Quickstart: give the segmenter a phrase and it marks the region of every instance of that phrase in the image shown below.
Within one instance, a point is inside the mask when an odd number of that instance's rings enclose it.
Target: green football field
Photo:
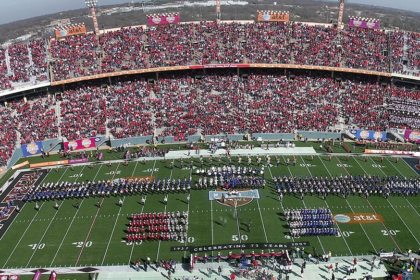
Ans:
[[[418,225],[420,221],[420,197],[391,197],[387,200],[382,197],[372,196],[367,200],[358,196],[351,196],[346,199],[331,195],[325,200],[316,196],[306,196],[303,201],[297,196],[285,195],[281,204],[270,177],[287,174],[310,176],[362,175],[367,174],[376,175],[419,176],[405,160],[395,162],[395,158],[386,158],[381,163],[379,157],[369,157],[366,163],[364,157],[350,156],[348,162],[345,157],[333,156],[330,162],[327,156],[315,155],[312,162],[309,156],[297,156],[297,166],[284,165],[268,167],[266,172],[267,186],[263,189],[258,189],[260,197],[248,204],[237,208],[225,206],[209,199],[209,190],[191,190],[189,205],[186,193],[169,193],[167,205],[163,203],[164,194],[147,194],[145,206],[140,203],[141,195],[106,197],[99,209],[96,204],[101,198],[95,197],[79,200],[80,208],[75,207],[76,199],[58,200],[59,210],[54,209],[55,201],[39,202],[39,211],[34,210],[35,202],[26,203],[1,240],[0,269],[17,268],[62,267],[110,265],[125,265],[138,259],[144,259],[148,254],[153,261],[158,259],[184,261],[190,256],[190,251],[171,251],[170,247],[247,243],[281,243],[307,241],[310,245],[305,252],[312,252],[312,247],[316,248],[319,253],[331,251],[333,255],[358,255],[378,253],[381,248],[390,252],[396,247],[398,251],[405,252],[410,248],[416,251],[419,247],[420,233]],[[73,171],[68,167],[62,167],[58,171],[52,170],[44,179],[44,183],[61,181],[74,182],[103,180],[144,176],[182,178],[192,176],[195,182],[198,178],[194,169],[184,168],[180,169],[176,160],[172,170],[160,160],[148,160],[145,165],[141,162],[130,162],[128,166],[118,163],[112,163],[111,167],[102,164],[94,165],[93,170],[86,166],[76,166]],[[380,214],[385,220],[380,223],[358,224],[338,224],[340,234],[335,237],[330,236],[289,238],[287,225],[282,214],[284,208],[318,208],[329,207],[334,214],[349,213]],[[140,244],[128,244],[125,240],[127,227],[132,213],[171,212],[174,211],[189,211],[188,239],[182,243],[171,241],[147,241]],[[247,231],[248,220],[252,220],[252,229]],[[123,207],[118,206],[119,198],[123,198]],[[205,168],[209,168],[208,160],[205,160]],[[197,167],[200,162],[196,158],[194,163]],[[210,252],[209,255],[216,255],[218,251]],[[227,165],[226,157],[221,163]],[[285,157],[281,157],[281,163],[285,162]],[[223,256],[229,251],[221,251]]]

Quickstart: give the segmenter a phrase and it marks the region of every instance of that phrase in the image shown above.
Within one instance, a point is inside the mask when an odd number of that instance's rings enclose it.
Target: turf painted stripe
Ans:
[[[83,199],[80,204],[78,209],[77,209],[67,230],[59,246],[59,247],[56,252],[52,261],[51,262],[50,266],[51,268],[53,264],[64,242],[74,221],[76,217],[78,212],[80,209],[82,205],[85,200],[86,199]],[[92,181],[94,181],[99,173],[103,165],[104,164],[101,164],[95,176]]]
[[[359,223],[360,226],[364,233],[371,245],[375,252],[377,253],[377,251],[371,240],[368,235],[363,226]],[[319,155],[318,157],[319,159],[324,166],[328,173],[329,173],[330,177],[333,177],[329,170],[323,161],[320,157]],[[349,203],[347,199],[344,199],[348,205],[350,209],[353,213],[355,213],[353,209]],[[340,160],[337,157],[337,159],[340,163],[341,164]],[[347,171],[347,170],[345,171],[349,174]]]
[[[388,235],[394,243],[399,250],[401,252],[402,252],[399,246],[393,237],[390,233],[388,229],[382,221],[381,222],[381,223],[386,231],[387,231]],[[377,213],[376,211],[370,202],[366,197],[365,199],[369,205],[372,210],[373,210],[375,214]],[[366,175],[368,175],[368,174],[364,168],[362,166],[357,160],[358,159],[354,159],[357,163],[363,170]],[[386,175],[382,170],[383,169],[380,169],[383,174]],[[370,156],[369,158],[373,161],[373,160]]]
[[[190,196],[190,200],[186,202],[188,203],[187,210],[188,215],[187,220],[188,221],[190,217],[190,208],[191,196],[191,192],[189,189],[188,195]],[[187,245],[188,237],[188,230],[187,231],[186,230],[187,236],[185,240],[185,246]],[[193,168],[191,168],[190,171],[190,175],[189,177],[193,176],[192,175],[192,172]],[[184,260],[186,257],[186,251],[184,251]],[[189,230],[190,226],[188,224],[188,228]],[[212,216],[212,213],[211,214]]]
[[[353,255],[353,254],[346,240],[346,239],[342,233],[342,232],[340,228],[338,223],[336,223],[338,229],[348,249],[351,255]],[[308,171],[311,175],[312,177],[312,173],[306,163],[303,157],[301,156],[300,156],[302,160],[305,164],[306,167]],[[328,208],[331,209],[326,200],[324,200],[325,203]],[[327,171],[329,172],[328,169]],[[331,177],[331,174],[330,175]]]
[[[267,244],[268,242],[268,240],[266,232],[264,223],[260,207],[259,203],[259,199],[256,199],[257,201],[258,208],[262,224],[265,237],[266,241]]]
[[[99,207],[96,213],[91,226],[87,235],[83,243],[81,250],[74,266],[78,266],[77,265],[79,262],[85,247],[85,245],[88,239],[93,228],[99,213],[102,207],[103,202],[105,198],[106,197],[103,197]],[[111,182],[114,178],[120,165],[120,163],[118,163],[117,167],[111,180],[110,180]]]

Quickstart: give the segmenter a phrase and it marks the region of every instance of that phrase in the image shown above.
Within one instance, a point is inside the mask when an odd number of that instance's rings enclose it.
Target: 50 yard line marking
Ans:
[[[63,200],[59,206],[59,207],[56,211],[44,233],[40,240],[37,244],[41,244],[44,239],[45,236],[54,220],[60,209],[65,200]],[[36,246],[36,247],[29,260],[26,265],[26,267],[29,267],[29,264],[37,251],[39,246]],[[84,165],[81,170],[78,174],[80,175],[83,171],[85,167]],[[76,182],[80,176],[79,176],[75,178],[74,182]],[[64,176],[64,173],[63,174]]]
[[[51,262],[50,266],[51,268],[61,248],[63,243],[66,238],[71,227],[77,215],[77,214],[85,199],[83,199],[80,204],[78,209],[76,211],[69,226],[68,227],[66,232],[54,256],[52,261]],[[95,176],[92,181],[94,181],[99,173],[103,165],[104,164],[101,164]]]
[[[36,217],[39,213],[45,203],[46,202],[43,202],[39,209],[36,213],[32,219],[30,223],[24,232],[21,236],[18,242],[11,253],[10,254],[8,258],[4,264],[3,266],[4,268],[12,256],[18,246],[22,240],[28,230],[35,219]],[[40,183],[41,184],[42,184],[44,180],[45,180],[47,176],[46,175]],[[63,172],[63,174],[60,178],[62,177],[67,170],[69,168],[65,168],[67,169]],[[25,204],[26,206],[26,203]]]
[[[83,243],[81,250],[74,266],[77,266],[78,263],[84,250],[85,246],[86,243],[89,237],[95,223],[102,205],[105,198],[103,197],[99,207],[96,213],[91,226],[87,235]],[[120,163],[118,163],[117,167],[111,180],[112,182],[112,180],[115,176],[120,165]]]
[[[104,254],[103,259],[101,263],[101,265],[102,267],[104,262],[109,248],[117,223],[120,216],[121,211],[123,207],[126,196],[124,196],[123,199],[123,203],[118,212],[117,217],[114,224],[109,240]],[[136,161],[136,163],[132,173],[132,176],[130,177],[133,177],[139,161]]]
[[[188,215],[187,220],[188,221],[190,217],[189,209],[190,209],[191,196],[191,192],[189,189],[188,194],[190,197],[190,201],[187,201],[188,205],[187,210]],[[188,234],[188,230],[186,231],[187,235],[185,239],[185,246],[187,245],[188,237],[189,239]],[[190,171],[190,175],[189,177],[193,176],[192,175],[192,172],[193,168],[191,168]],[[184,259],[186,256],[186,251],[184,251]]]
[[[353,254],[343,234],[341,234],[342,232],[338,224],[339,223],[335,223],[337,224],[337,227],[347,247],[351,255],[353,255]],[[312,177],[312,175],[311,171],[310,171],[308,166],[307,166],[305,161],[303,157],[301,156],[300,156],[302,160],[305,164],[306,168],[308,169],[308,171],[311,175]],[[325,203],[328,208],[331,209],[326,200],[324,200]],[[331,177],[331,174],[330,175]]]

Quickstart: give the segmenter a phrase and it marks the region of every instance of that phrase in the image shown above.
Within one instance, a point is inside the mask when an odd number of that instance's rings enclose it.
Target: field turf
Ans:
[[[174,259],[180,262],[189,257],[190,252],[174,252],[169,249],[174,246],[195,246],[243,243],[284,243],[294,241],[309,241],[311,245],[305,251],[312,252],[312,247],[316,248],[319,253],[331,251],[333,256],[375,254],[382,248],[386,251],[390,251],[394,248],[402,252],[419,249],[420,232],[417,227],[420,222],[420,197],[391,197],[387,200],[382,197],[371,196],[368,200],[358,196],[351,196],[346,200],[340,197],[330,195],[326,200],[316,196],[306,196],[303,201],[298,197],[286,195],[280,204],[270,177],[287,174],[323,176],[328,175],[378,175],[419,176],[413,168],[415,163],[402,160],[396,163],[394,158],[387,158],[381,163],[379,157],[369,157],[366,163],[364,157],[356,157],[350,156],[348,162],[345,157],[335,156],[329,161],[327,156],[316,155],[312,162],[309,156],[297,156],[297,166],[288,166],[284,165],[268,167],[266,173],[267,185],[265,189],[259,189],[260,199],[255,199],[250,203],[237,209],[225,206],[208,199],[208,190],[192,190],[190,204],[185,193],[170,193],[167,205],[163,203],[163,194],[147,194],[145,206],[140,205],[141,195],[123,197],[123,207],[118,206],[118,202],[121,197],[111,196],[104,199],[101,208],[96,207],[99,197],[79,200],[80,208],[75,207],[76,199],[59,200],[59,211],[54,208],[55,201],[39,202],[40,210],[34,211],[34,203],[26,203],[21,211],[0,241],[0,268],[85,266],[108,265],[123,265],[150,256],[152,260],[163,259]],[[333,213],[380,213],[384,219],[384,223],[358,224],[338,224],[340,232],[339,236],[303,237],[292,239],[287,235],[289,230],[282,214],[284,208],[306,208],[329,207]],[[76,166],[74,171],[67,167],[51,171],[43,182],[101,180],[139,176],[145,176],[183,178],[192,175],[194,182],[199,177],[195,175],[195,169],[184,168],[180,169],[176,161],[172,170],[160,160],[148,160],[145,165],[141,162],[132,162],[127,166],[113,162],[111,167],[99,164],[90,169],[86,166]],[[189,211],[189,221],[188,238],[184,244],[173,241],[148,241],[137,245],[125,243],[125,231],[132,213],[140,213],[174,211]],[[248,220],[252,220],[252,229],[247,231]],[[204,167],[209,168],[207,159]],[[225,157],[221,164],[227,164]],[[217,251],[208,253],[216,255]],[[236,165],[236,157],[232,160]],[[194,163],[198,165],[197,158]],[[285,161],[283,156],[281,162]]]

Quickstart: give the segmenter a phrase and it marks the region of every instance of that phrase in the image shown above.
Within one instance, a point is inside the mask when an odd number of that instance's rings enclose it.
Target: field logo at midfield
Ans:
[[[258,199],[260,198],[258,190],[244,189],[231,191],[227,191],[220,189],[216,189],[216,191],[209,191],[209,200],[214,200],[219,203],[226,206],[235,207],[243,206],[248,204],[254,200],[252,199]]]
[[[371,213],[348,213],[344,214],[337,214],[333,216],[334,221],[338,223],[351,223],[356,224],[356,223],[360,224],[369,223],[377,223],[382,222],[384,221],[383,217],[379,214]]]

